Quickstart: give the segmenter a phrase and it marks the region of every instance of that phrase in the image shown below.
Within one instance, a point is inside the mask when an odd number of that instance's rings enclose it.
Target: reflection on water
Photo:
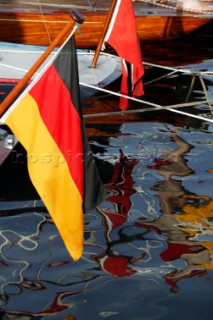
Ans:
[[[15,154],[18,161],[14,162],[13,153],[1,167],[0,208],[0,318],[5,320],[12,319],[52,319],[66,320],[109,319],[136,320],[147,319],[180,320],[184,315],[193,320],[212,319],[211,299],[213,292],[212,280],[213,254],[213,193],[212,189],[213,175],[213,125],[196,119],[177,117],[173,114],[162,120],[162,113],[148,115],[149,122],[141,118],[139,122],[126,123],[122,125],[101,123],[98,125],[91,123],[87,126],[90,133],[91,143],[108,197],[97,209],[85,214],[85,243],[83,256],[77,263],[71,260],[49,215],[32,186],[26,173],[26,155],[18,149]],[[188,93],[188,80],[183,76],[183,84],[179,81],[180,88],[173,85],[174,77],[165,78],[166,83],[155,87],[156,98],[163,99],[164,91],[168,93],[167,81],[171,88],[169,99],[176,100],[180,96],[183,100]],[[197,100],[202,96],[200,86],[194,88],[192,100]],[[207,81],[208,91],[212,97],[212,79]],[[206,113],[205,105],[196,109],[198,113]]]
[[[167,242],[167,247],[165,251],[161,252],[160,256],[163,261],[170,262],[177,259],[181,259],[185,261],[185,266],[181,269],[177,269],[165,275],[165,281],[171,285],[172,292],[177,292],[179,288],[176,283],[182,279],[206,272],[207,269],[212,269],[212,241],[208,241],[208,237],[213,235],[211,222],[212,214],[211,210],[212,202],[210,197],[198,196],[185,190],[181,180],[176,180],[171,177],[185,177],[194,173],[186,164],[184,155],[190,151],[191,147],[187,142],[182,139],[174,132],[171,137],[178,147],[174,150],[165,150],[160,159],[155,160],[156,166],[150,166],[148,168],[157,169],[159,174],[165,179],[154,186],[154,190],[158,190],[158,197],[161,208],[161,214],[157,219],[148,222],[138,223],[139,226],[144,226],[153,229],[157,232],[166,236]],[[200,235],[204,236],[204,241],[199,241]]]
[[[183,302],[183,297],[190,293],[191,299],[197,301],[201,289],[207,294],[200,305],[210,316],[209,299],[212,293],[212,284],[213,230],[212,226],[213,204],[211,187],[212,181],[212,144],[204,143],[211,140],[213,127],[209,125],[208,132],[199,129],[175,128],[167,124],[141,122],[122,126],[119,133],[106,141],[96,139],[96,152],[98,142],[100,152],[95,154],[100,168],[107,168],[108,173],[105,177],[105,186],[109,197],[97,209],[85,214],[85,248],[83,257],[75,264],[69,257],[55,227],[40,200],[1,201],[0,260],[0,287],[1,319],[64,319],[68,320],[83,319],[142,319],[171,319],[174,301],[179,302],[180,308],[186,308],[189,315],[196,319],[197,306],[191,308],[187,301]],[[174,318],[179,319],[181,310]],[[12,184],[15,177],[10,177]]]

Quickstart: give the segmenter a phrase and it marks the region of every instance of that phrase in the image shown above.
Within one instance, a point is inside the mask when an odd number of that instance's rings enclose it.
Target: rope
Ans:
[[[136,97],[131,97],[109,90],[95,86],[80,82],[80,85],[84,86],[104,92],[115,96],[128,98],[130,100],[143,104],[152,106],[148,108],[129,110],[125,111],[116,111],[96,114],[84,115],[84,118],[91,118],[109,116],[118,115],[122,115],[136,113],[152,112],[158,110],[168,110],[175,113],[206,121],[213,122],[213,119],[200,115],[189,114],[189,113],[176,109],[178,108],[191,107],[203,104],[208,104],[208,105],[213,116],[213,108],[211,104],[213,101],[208,98],[208,93],[204,82],[201,74],[212,76],[212,72],[208,72],[204,71],[202,72],[198,72],[187,69],[181,69],[161,66],[156,64],[147,63],[143,62],[146,65],[152,66],[172,71],[170,73],[148,82],[145,85],[149,84],[166,76],[175,74],[176,72],[189,73],[193,75],[193,77],[189,91],[185,100],[186,101],[188,100],[191,94],[195,81],[195,76],[198,76],[202,86],[206,99],[206,100],[179,104],[163,106],[144,100],[135,98]]]
[[[157,78],[156,78],[152,80],[146,82],[145,84],[147,85],[155,82],[165,78],[165,75],[162,76]],[[176,73],[177,73],[177,71],[173,71],[171,72],[166,74],[167,77],[172,75]]]
[[[189,90],[189,91],[185,100],[185,102],[187,102],[192,92],[195,82],[195,77],[197,76],[193,75],[191,83]]]
[[[203,89],[207,102],[208,105],[212,115],[213,115],[213,107],[209,101],[208,97],[208,93],[206,87],[206,86],[203,80],[202,75],[210,76],[210,78],[213,74],[211,71],[201,71],[203,72],[194,71],[187,69],[183,69],[168,67],[160,66],[155,64],[144,63],[144,64],[153,66],[158,67],[164,69],[172,70],[173,72],[166,74],[167,78],[169,75],[175,74],[177,72],[188,73],[193,75],[193,76],[189,90],[189,91],[185,100],[185,102],[187,102],[192,92],[194,85],[195,81],[195,77],[198,76],[199,79]],[[158,80],[166,76],[162,76],[147,83],[145,84],[151,83]]]
[[[121,111],[115,112],[117,111],[111,112],[98,114],[86,115],[83,117],[87,118],[98,117],[127,114],[134,113],[150,112],[158,110],[163,110],[167,109],[167,110],[185,115],[197,118],[198,119],[210,121],[212,122],[212,120],[209,120],[203,117],[197,116],[183,112],[179,110],[173,110],[176,108],[180,108],[194,106],[206,103],[208,104],[212,114],[213,114],[213,108],[211,104],[212,100],[208,100],[208,93],[204,82],[200,74],[209,74],[205,71],[201,72],[194,72],[190,70],[186,69],[179,69],[170,67],[166,67],[155,64],[148,63],[144,62],[144,64],[160,68],[167,70],[171,70],[171,72],[163,76],[157,78],[144,84],[146,85],[154,82],[170,75],[172,75],[178,72],[188,73],[193,74],[193,78],[189,92],[185,101],[187,101],[192,91],[193,86],[195,81],[194,80],[196,75],[198,75],[202,85],[206,99],[205,101],[186,103],[166,106],[162,106],[143,100],[132,97],[129,97],[125,95],[95,86],[80,82],[80,85],[89,87],[90,88],[120,97],[125,97],[136,102],[141,103],[148,104],[154,108],[146,108],[133,110],[129,110],[125,112]],[[4,64],[0,63],[1,66],[10,67],[22,71],[26,71],[26,70],[19,68],[12,67]]]
[[[213,122],[213,119],[207,118],[203,116],[190,114],[179,110],[175,110],[175,108],[181,108],[193,106],[198,105],[203,103],[207,103],[207,101],[202,101],[202,103],[200,102],[196,102],[180,104],[164,106],[156,105],[157,106],[152,108],[134,109],[125,111],[117,111],[101,113],[84,115],[82,116],[86,119],[91,118],[104,117],[109,116],[122,115],[139,113],[152,112],[158,110],[167,110],[171,111],[184,115],[196,118],[197,119]],[[149,102],[145,101],[140,101],[142,102],[146,102],[146,104],[150,104]],[[213,102],[213,100],[209,100],[212,102]]]
[[[197,74],[197,75],[201,83],[204,93],[204,94],[206,98],[206,100],[212,115],[213,115],[213,108],[211,104],[208,99],[208,93],[206,89],[206,86],[200,73]],[[195,82],[195,80],[196,74],[194,74],[192,78],[192,79],[189,91],[185,100],[185,101],[189,101],[188,100],[192,92]]]
[[[153,63],[143,62],[144,65],[155,67],[161,68],[167,70],[171,70],[176,72],[180,72],[194,74],[200,74],[204,75],[213,76],[213,71],[193,71],[190,69],[175,67],[169,67],[156,64]]]
[[[125,95],[114,92],[110,90],[105,89],[90,85],[80,82],[80,86],[81,85],[107,93],[120,97],[124,97],[142,104],[153,106],[153,108],[148,108],[138,109],[123,111],[116,111],[104,113],[92,114],[82,116],[86,119],[89,118],[103,117],[106,116],[122,115],[134,113],[153,112],[151,111],[162,110],[168,110],[172,112],[187,116],[201,120],[210,121],[208,122],[213,122],[213,119],[198,115],[191,114],[175,109],[178,108],[188,107],[200,105],[204,103],[208,103],[212,102],[213,104],[213,100],[207,100],[196,102],[194,102],[179,104],[165,106],[161,106],[157,104],[145,100],[141,100],[133,97],[129,97]]]
[[[42,17],[45,27],[46,31],[49,41],[50,45],[52,43],[49,33],[47,26],[46,20],[45,20],[41,4],[40,5],[40,0],[37,0],[38,5],[41,13]]]
[[[90,8],[90,10],[94,11],[95,10],[97,9],[95,8],[98,1],[99,0],[95,0],[93,4],[92,4],[90,0],[87,0],[88,4]]]
[[[88,4],[90,8],[90,10],[94,10],[94,6],[91,4],[90,0],[87,0]]]

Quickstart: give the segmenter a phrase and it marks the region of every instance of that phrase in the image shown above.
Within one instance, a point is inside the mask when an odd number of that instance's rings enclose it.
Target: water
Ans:
[[[213,162],[213,124],[205,119],[210,113],[206,102],[193,109],[194,114],[205,115],[203,120],[188,117],[168,111],[164,112],[159,111],[130,115],[122,124],[114,118],[110,120],[100,118],[97,122],[87,120],[87,130],[101,176],[108,192],[108,198],[97,209],[85,214],[85,242],[83,257],[77,263],[71,260],[50,217],[31,184],[26,169],[25,160],[14,164],[13,157],[23,151],[20,145],[1,167],[0,206],[0,318],[4,319],[99,320],[103,319],[118,320],[142,320],[169,319],[178,320],[182,318],[210,320],[213,315],[211,303],[213,292],[212,280],[213,238]],[[186,74],[159,80],[155,86],[146,86],[146,98],[155,103],[183,103],[188,93],[191,80]],[[197,80],[188,101],[197,101],[205,98],[202,85]],[[186,67],[193,70],[212,70],[212,60],[208,58],[203,61]],[[203,75],[209,99],[213,96],[213,84],[212,77]],[[117,103],[116,99],[98,96],[96,101],[108,103],[112,100]],[[126,157],[121,156],[121,150]]]
[[[142,121],[137,123],[126,123],[118,127],[116,133],[101,138],[96,137],[96,155],[109,197],[99,208],[85,215],[85,244],[83,257],[75,264],[69,257],[57,231],[43,205],[34,192],[21,165],[22,172],[11,176],[11,169],[7,174],[8,181],[7,188],[13,193],[14,201],[1,201],[0,261],[1,315],[2,319],[129,319],[180,319],[183,315],[195,319],[212,319],[211,297],[213,292],[212,281],[212,207],[213,203],[212,170],[213,146],[212,142],[213,126],[209,123],[207,129],[178,127],[166,122],[153,122]],[[119,148],[125,153],[127,161],[120,161]],[[19,190],[21,182],[27,190]],[[11,188],[10,183],[17,186]],[[97,145],[101,151],[97,152]]]

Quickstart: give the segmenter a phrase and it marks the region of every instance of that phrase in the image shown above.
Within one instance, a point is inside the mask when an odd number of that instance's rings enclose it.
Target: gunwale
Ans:
[[[14,0],[12,6],[3,0],[0,0],[0,4],[4,4],[3,8],[0,13],[0,26],[1,32],[0,37],[0,41],[34,45],[49,45],[57,35],[63,28],[66,23],[71,20],[70,10],[77,9],[85,17],[85,21],[80,27],[80,31],[75,34],[77,48],[88,49],[92,49],[96,48],[103,30],[109,6],[109,1],[104,2],[100,1],[100,5],[95,10],[91,10],[88,6],[83,6],[84,1],[72,1],[72,6],[65,0],[60,1],[60,5],[53,1],[43,0],[42,5],[42,13],[38,8],[38,3],[19,0]],[[181,37],[194,31],[211,21],[211,16],[205,15],[180,14],[175,11],[164,10],[150,11],[151,7],[134,1],[134,7],[139,41],[143,42],[169,39]]]

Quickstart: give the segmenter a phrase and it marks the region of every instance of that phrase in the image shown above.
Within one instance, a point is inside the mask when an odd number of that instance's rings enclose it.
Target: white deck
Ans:
[[[0,43],[0,79],[21,79],[44,52],[45,48],[33,46],[21,45],[14,44]],[[84,84],[97,85],[105,84],[106,85],[121,75],[121,67],[120,58],[113,55],[106,54],[104,53],[100,53],[96,68],[91,68],[91,64],[94,56],[94,52],[78,52],[79,81]],[[47,64],[56,52],[55,50],[49,57],[46,61]],[[40,68],[34,77],[42,70]]]

